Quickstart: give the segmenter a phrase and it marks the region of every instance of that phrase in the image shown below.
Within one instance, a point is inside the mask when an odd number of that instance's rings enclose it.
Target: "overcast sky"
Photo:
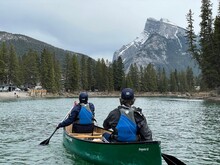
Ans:
[[[102,58],[111,60],[115,51],[121,48],[121,46],[127,44],[132,41],[143,31],[147,18],[151,17],[160,20],[161,18],[165,18],[177,25],[186,29],[187,24],[186,19],[186,15],[190,9],[194,12],[194,24],[195,32],[199,33],[200,14],[201,0],[0,0],[0,31],[6,31],[6,32],[26,35],[47,43],[60,48],[86,54],[95,59]],[[213,4],[213,15],[216,16],[218,5],[218,0],[211,0]]]

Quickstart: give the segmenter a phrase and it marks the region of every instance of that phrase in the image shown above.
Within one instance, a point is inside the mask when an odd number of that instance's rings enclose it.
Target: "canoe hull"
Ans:
[[[104,164],[106,165],[110,164],[119,165],[125,164],[124,165],[158,165],[162,165],[161,154],[160,142],[156,141],[150,142],[126,143],[108,143],[98,142],[87,140],[80,139],[70,136],[64,129],[63,138],[63,143],[66,148],[73,153],[77,155],[83,159],[93,163],[102,165]]]

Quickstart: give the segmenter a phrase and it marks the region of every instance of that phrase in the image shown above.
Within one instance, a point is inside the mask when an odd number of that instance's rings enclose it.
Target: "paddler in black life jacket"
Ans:
[[[152,133],[147,124],[147,121],[145,117],[142,113],[142,110],[133,106],[135,99],[133,90],[129,88],[126,88],[122,90],[120,100],[120,104],[122,104],[109,113],[109,114],[103,123],[103,127],[106,129],[112,129],[113,133],[112,134],[106,133],[103,134],[103,141],[110,142],[124,142],[145,141],[152,141]]]
[[[94,126],[94,120],[95,112],[94,114],[95,108],[93,104],[88,102],[88,94],[85,92],[81,92],[79,96],[79,103],[74,106],[71,111],[67,119],[58,124],[57,128],[64,127],[69,126],[67,125],[73,124],[73,128],[72,126],[73,132],[80,133],[89,133],[93,132]]]

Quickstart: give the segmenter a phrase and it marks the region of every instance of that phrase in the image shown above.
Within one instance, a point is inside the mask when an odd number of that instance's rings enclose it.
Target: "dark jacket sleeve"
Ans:
[[[120,117],[120,111],[118,109],[114,109],[114,110],[110,112],[106,119],[104,120],[103,125],[104,129],[112,129],[114,130],[117,125],[118,122]]]
[[[145,117],[142,113],[140,108],[139,107],[136,111],[135,109],[134,117],[135,115],[135,120],[137,124],[138,128],[138,132],[140,136],[141,139],[139,140],[144,141],[152,141],[152,133],[149,127],[148,126],[147,121]]]
[[[93,115],[94,117],[95,115],[95,107],[93,103],[89,103],[90,110],[92,111]]]
[[[76,120],[80,110],[80,105],[79,104],[74,107],[73,108],[71,111],[71,112],[67,119],[66,119],[59,124],[59,127],[65,127],[71,124]]]

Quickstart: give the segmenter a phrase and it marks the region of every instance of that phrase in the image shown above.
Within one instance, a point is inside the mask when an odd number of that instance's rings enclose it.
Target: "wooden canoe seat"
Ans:
[[[92,133],[76,133],[72,132],[72,124],[70,125],[65,127],[65,130],[69,133],[77,134],[81,134],[92,135]],[[100,131],[96,129],[96,128],[95,126],[93,133],[93,135],[100,135],[104,133],[105,132],[100,132]]]
[[[92,133],[69,133],[70,136],[73,136],[77,138],[102,138],[102,134],[98,133],[92,135]]]
[[[72,124],[66,127],[65,128],[69,135],[77,138],[84,139],[90,138],[93,139],[98,139],[96,140],[100,139],[101,141],[102,135],[104,132],[109,132],[109,131],[98,129],[95,127],[93,133],[76,133],[72,132]]]

